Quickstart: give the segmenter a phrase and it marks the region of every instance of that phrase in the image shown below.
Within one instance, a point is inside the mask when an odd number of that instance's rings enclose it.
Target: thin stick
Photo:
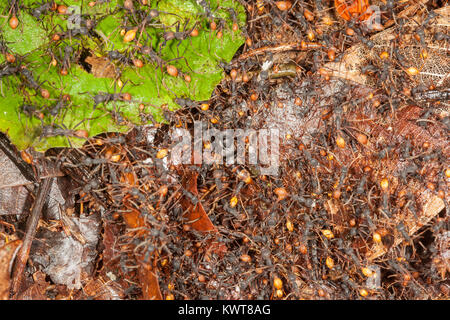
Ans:
[[[247,59],[252,56],[261,54],[265,54],[267,52],[277,53],[282,52],[294,50],[299,50],[301,49],[299,44],[297,43],[290,43],[286,44],[283,44],[276,46],[271,47],[269,46],[264,47],[252,50],[245,53],[244,53],[237,58],[237,60],[243,60]]]
[[[40,182],[33,208],[27,222],[26,231],[23,241],[23,244],[17,256],[13,272],[12,281],[12,292],[13,296],[18,294],[22,281],[25,268],[29,255],[31,246],[37,229],[38,223],[42,214],[42,209],[46,201],[52,184],[53,178],[45,178]]]

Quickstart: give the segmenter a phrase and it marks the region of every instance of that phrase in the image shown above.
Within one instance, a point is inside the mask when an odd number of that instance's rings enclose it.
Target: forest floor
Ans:
[[[103,134],[86,142],[82,149],[51,149],[43,156],[29,150],[29,162],[2,136],[0,140],[0,299],[449,299],[450,282],[449,178],[450,10],[447,1],[372,1],[374,15],[364,16],[366,1],[347,1],[358,18],[347,21],[351,14],[334,6],[345,1],[241,1],[247,12],[246,43],[224,68],[227,75],[207,102],[166,114],[168,123],[137,127],[126,134]],[[254,131],[241,142],[245,150],[259,136],[259,163],[227,163],[224,158],[209,164],[177,164],[172,161],[173,134],[183,129],[194,135],[194,124],[221,132],[230,128]],[[218,145],[202,137],[203,158]],[[260,140],[265,128],[277,133],[279,139]],[[268,172],[268,161],[276,168]]]

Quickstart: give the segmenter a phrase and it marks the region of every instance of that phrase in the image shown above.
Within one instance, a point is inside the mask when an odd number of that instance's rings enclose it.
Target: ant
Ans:
[[[155,68],[155,78],[156,88],[158,92],[158,97],[160,96],[159,92],[158,77],[157,69],[159,68],[161,70],[161,74],[163,72],[163,68],[168,62],[173,60],[171,60],[167,61],[167,62],[158,55],[153,49],[150,42],[150,45],[148,45],[136,47],[136,52],[141,54],[144,59],[152,63],[156,64],[157,68]],[[146,43],[148,43],[148,37]]]
[[[177,48],[177,56],[180,57],[179,51],[179,47],[182,41],[190,37],[191,34],[195,29],[198,24],[198,22],[195,23],[193,27],[189,30],[187,30],[190,20],[191,19],[187,19],[185,24],[183,27],[183,31],[180,31],[180,21],[178,21],[173,25],[176,25],[176,31],[165,31],[165,25],[164,28],[164,32],[162,36],[164,40],[161,44],[159,48],[159,53],[161,53],[162,48],[167,45],[167,41],[174,40],[179,40],[179,41],[176,48]]]
[[[172,13],[167,12],[159,11],[155,9],[151,9],[147,12],[149,13],[141,20],[140,26],[140,30],[144,30],[145,26],[148,24],[149,24],[155,19],[162,13],[164,14],[173,15],[181,19],[181,18],[179,15]]]
[[[408,242],[412,242],[410,237],[403,222],[400,222],[396,227],[397,229],[401,234],[404,239]]]
[[[66,74],[67,70],[69,70],[71,66],[71,62],[74,61],[76,61],[78,58],[78,52],[74,57],[74,48],[70,45],[68,45],[64,47],[64,53],[63,55],[61,51],[61,47],[59,48],[60,54],[61,57],[62,55],[62,63],[61,74]]]
[[[10,22],[11,24],[11,20],[19,14],[20,8],[20,3],[19,5],[20,0],[9,0],[9,6],[10,8],[8,14],[12,15],[13,18],[11,18]]]
[[[57,103],[52,107],[50,111],[50,115],[55,116],[57,116],[60,110],[64,108],[69,100],[70,100],[69,96],[65,95],[62,96],[61,95]]]
[[[35,89],[39,88],[39,85],[34,78],[32,71],[29,70],[25,68],[21,68],[19,72],[25,79],[28,83],[31,88]]]
[[[365,190],[367,182],[367,175],[364,175],[361,179],[358,185],[356,190],[356,194],[359,195],[363,194]]]
[[[233,24],[238,25],[238,21],[236,11],[232,8],[227,8],[228,11],[231,18],[233,22]]]
[[[152,63],[155,63],[158,68],[160,68],[162,74],[163,70],[163,66],[164,68],[169,62],[178,60],[183,59],[185,60],[188,67],[190,68],[188,63],[187,62],[186,58],[182,57],[175,58],[168,60],[167,61],[161,58],[153,49],[150,41],[150,44],[149,43],[150,38],[147,33],[147,38],[145,42],[148,45],[136,47],[136,52],[142,55],[144,59]],[[157,69],[155,69],[155,82],[158,83],[158,80]],[[158,96],[160,96],[159,91],[159,86],[157,85]]]
[[[134,0],[125,0],[123,4],[123,7],[119,7],[118,9],[123,8],[127,11],[130,12],[133,18],[135,23],[137,23],[136,14],[135,16],[136,10],[134,6],[133,1]]]
[[[416,220],[418,220],[417,211],[415,205],[416,207],[416,200],[414,195],[412,192],[408,192],[406,196],[408,200],[407,204],[405,206],[413,215]]]
[[[21,69],[21,66],[18,65],[14,66],[9,64],[5,64],[2,69],[1,67],[0,70],[0,89],[2,96],[4,96],[3,89],[3,77],[7,77],[12,75],[16,75],[20,73]]]
[[[94,111],[96,107],[96,106],[101,103],[106,104],[110,102],[121,101],[128,101],[131,99],[130,95],[126,93],[122,93],[123,88],[124,88],[127,81],[126,81],[119,92],[120,93],[112,93],[100,92],[96,94],[96,95],[92,97],[94,101]],[[84,94],[87,92],[84,92],[80,94]],[[116,88],[115,84],[113,88]],[[90,93],[87,94],[91,95]]]
[[[450,89],[448,88],[444,88],[441,90],[431,90],[418,92],[414,92],[413,95],[414,99],[418,101],[424,101],[433,100],[442,101],[446,101],[450,100]]]
[[[43,137],[44,138],[60,136],[71,137],[86,139],[88,138],[88,132],[85,130],[72,130],[64,128],[60,126],[52,125],[46,125],[41,128],[41,133],[39,137],[39,141],[41,141]],[[83,122],[85,120],[83,120],[75,126],[75,128]],[[70,146],[72,147],[69,139],[68,141]]]
[[[43,122],[44,114],[41,112],[40,111],[38,107],[33,105],[27,104],[22,104],[24,105],[20,106],[20,111],[29,117],[31,117],[30,118],[34,116],[41,120],[42,124]],[[20,121],[20,112],[19,111],[18,115]]]
[[[8,49],[7,44],[7,43],[3,38],[3,36],[0,40],[0,51],[2,54],[6,54]]]
[[[46,80],[39,84],[35,79],[33,75],[32,71],[31,71],[25,67],[20,67],[19,69],[19,73],[24,77],[26,82],[30,88],[34,89],[36,91],[46,82],[48,82]]]
[[[175,102],[183,108],[192,108],[196,106],[197,104],[196,102],[190,99],[186,98],[175,98]]]
[[[151,62],[156,64],[161,70],[162,73],[163,67],[164,66],[165,66],[167,62],[160,57],[153,49],[150,42],[150,45],[146,45],[137,47],[136,50],[139,53],[147,60]],[[150,39],[148,37],[145,42],[145,44],[148,44]]]
[[[206,1],[204,0],[198,0],[197,3],[198,4],[204,9],[206,17],[210,20],[212,20],[214,18],[210,7]]]
[[[131,60],[127,57],[127,55],[121,53],[117,50],[112,50],[107,53],[110,60],[116,60],[121,63],[126,65],[131,64]]]
[[[441,40],[450,41],[450,36],[441,32],[437,32],[434,34],[434,38],[438,41],[443,41]]]

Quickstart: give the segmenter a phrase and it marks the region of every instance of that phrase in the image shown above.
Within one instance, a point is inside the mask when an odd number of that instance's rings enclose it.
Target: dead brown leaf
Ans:
[[[33,277],[34,283],[27,288],[24,292],[20,293],[16,299],[19,300],[47,300],[46,291],[47,289],[50,285],[50,283],[45,280],[46,276],[43,272],[39,271],[32,275],[34,276]]]
[[[188,221],[194,221],[190,224],[193,229],[202,232],[217,232],[216,228],[208,217],[200,201],[195,205],[186,197],[181,198],[181,204],[185,212],[187,212],[186,216]],[[198,196],[197,183],[198,172],[193,172],[190,176],[186,181],[184,187],[192,194],[197,197]]]
[[[112,64],[110,60],[104,57],[88,56],[85,61],[89,64],[91,65],[91,72],[95,77],[102,78],[114,78],[116,74],[114,65]]]

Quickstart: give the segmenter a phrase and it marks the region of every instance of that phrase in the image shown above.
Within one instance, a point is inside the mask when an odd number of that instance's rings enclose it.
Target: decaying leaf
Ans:
[[[142,289],[143,296],[141,297],[145,300],[162,300],[162,295],[159,288],[159,284],[154,264],[156,260],[152,257],[148,257],[145,255],[137,257],[139,267],[138,268],[138,277],[140,280],[140,285]],[[125,207],[127,208],[127,211],[123,212],[122,215],[126,224],[129,229],[134,229],[145,226],[145,221],[140,212],[129,204],[126,197],[123,202]],[[136,232],[136,236],[144,236],[147,230],[143,229]],[[150,255],[154,256],[154,252]]]
[[[36,263],[42,266],[42,270],[51,277],[52,281],[57,284],[63,284],[70,288],[81,289],[81,275],[83,271],[91,275],[94,267],[94,262],[97,255],[97,243],[99,238],[100,228],[99,215],[96,214],[88,217],[71,217],[72,223],[78,226],[78,230],[74,231],[82,236],[85,241],[83,245],[77,237],[69,236],[63,231],[60,232],[44,229],[38,232],[37,237],[40,241],[35,241],[30,254],[30,258]]]
[[[91,72],[95,77],[100,78],[113,78],[116,76],[116,72],[114,64],[108,59],[104,57],[88,56],[85,61],[91,66]]]
[[[384,177],[390,177],[391,190],[394,191],[399,183],[403,170],[409,165],[411,160],[402,160],[397,158],[389,159],[378,159],[373,153],[372,149],[377,144],[383,144],[394,141],[401,144],[409,137],[414,137],[414,144],[421,145],[426,142],[430,144],[430,150],[440,150],[447,159],[450,155],[450,149],[445,129],[438,123],[429,124],[426,129],[418,125],[416,121],[425,110],[417,106],[404,106],[397,114],[394,130],[391,123],[381,123],[371,120],[376,118],[375,110],[367,110],[363,108],[356,108],[347,119],[350,123],[358,123],[359,130],[370,137],[366,147],[362,149],[362,157],[353,161],[354,156],[349,149],[335,151],[335,155],[343,162],[352,163],[353,168],[361,170],[365,166],[372,167],[373,181],[379,181]],[[409,191],[415,195],[419,205],[419,209],[417,213],[418,220],[409,209],[403,208],[401,213],[390,219],[386,219],[386,224],[394,228],[399,222],[403,222],[410,236],[414,235],[421,227],[427,224],[445,208],[444,201],[427,188],[425,184],[413,179],[408,184]],[[373,260],[387,252],[387,248],[379,243],[374,243],[368,254],[368,259]],[[424,166],[422,174],[428,179],[432,178],[435,162],[430,162]],[[335,203],[329,201],[326,207],[332,217],[343,213]],[[391,248],[395,247],[405,240],[402,235],[396,232]],[[447,201],[450,200],[447,194]]]
[[[132,229],[144,226],[145,224],[144,220],[141,214],[138,210],[133,208],[129,205],[128,204],[127,200],[125,199],[123,203],[127,211],[123,212],[122,215],[123,218],[128,227],[128,228]]]
[[[181,201],[183,209],[186,213],[186,219],[188,224],[195,230],[203,232],[217,232],[216,228],[208,217],[200,201],[195,204],[193,204],[191,200],[184,196]],[[198,198],[197,182],[198,172],[193,172],[187,180],[184,187],[193,195]]]

